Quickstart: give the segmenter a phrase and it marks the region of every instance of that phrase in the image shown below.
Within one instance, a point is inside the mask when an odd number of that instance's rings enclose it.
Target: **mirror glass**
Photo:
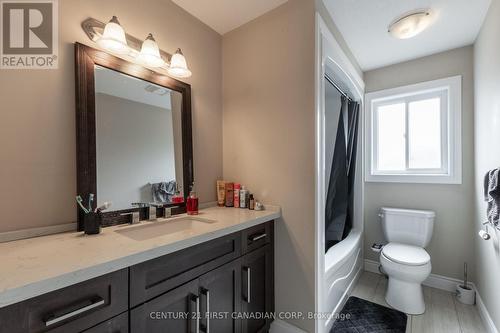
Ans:
[[[182,93],[103,67],[95,66],[95,96],[97,193],[98,205],[107,202],[112,202],[111,211],[126,209],[137,207],[137,204],[169,204],[176,195],[183,196],[182,131],[181,117],[182,105]]]

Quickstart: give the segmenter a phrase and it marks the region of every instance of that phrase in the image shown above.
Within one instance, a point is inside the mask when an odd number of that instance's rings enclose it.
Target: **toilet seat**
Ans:
[[[420,266],[428,264],[430,261],[430,256],[423,248],[416,246],[398,243],[389,243],[382,248],[382,254],[389,260],[401,264],[411,266]]]

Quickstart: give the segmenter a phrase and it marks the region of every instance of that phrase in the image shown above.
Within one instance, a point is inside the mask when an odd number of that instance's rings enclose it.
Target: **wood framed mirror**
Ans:
[[[185,202],[194,179],[193,164],[191,101],[191,89],[190,85],[144,67],[79,43],[75,43],[76,124],[77,144],[77,193],[90,208],[94,209],[105,202],[112,202],[111,207],[102,214],[102,226],[109,226],[130,222],[130,217],[125,213],[138,212],[142,221],[148,218],[147,204],[153,203],[157,206],[158,216],[162,216],[166,207],[171,207],[174,214],[186,212]],[[83,230],[83,211],[78,208],[78,230]],[[94,194],[94,199],[90,205],[88,200],[90,193]]]

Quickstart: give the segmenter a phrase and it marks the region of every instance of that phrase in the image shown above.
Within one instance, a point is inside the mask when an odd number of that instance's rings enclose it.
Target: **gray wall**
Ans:
[[[473,238],[475,234],[473,227],[473,105],[474,101],[473,90],[473,48],[469,46],[363,73],[367,92],[371,92],[431,80],[458,75],[463,75],[462,92],[462,155],[463,180],[462,185],[416,184],[382,183],[365,182],[365,253],[365,258],[378,261],[378,255],[368,249],[373,242],[384,242],[381,226],[377,217],[378,209],[383,206],[433,210],[437,214],[432,241],[428,247],[432,262],[432,273],[457,278],[462,278],[463,261],[467,261],[473,273]]]
[[[500,1],[496,0],[491,3],[490,10],[475,45],[474,58],[475,80],[475,172],[475,202],[476,206],[474,235],[475,243],[476,277],[475,281],[479,292],[497,328],[500,328],[500,240],[500,232],[493,232],[492,240],[482,241],[476,234],[480,227],[481,222],[486,221],[485,206],[483,199],[483,177],[487,170],[500,167],[500,34]]]
[[[276,221],[275,270],[275,293],[276,311],[310,311],[314,309],[315,279],[314,160],[314,4],[310,1],[291,0],[272,11],[230,32],[223,36],[223,174],[225,180],[240,182],[266,204],[279,204],[282,208],[282,218]],[[309,332],[314,332],[314,321],[300,320],[290,320],[291,323]]]

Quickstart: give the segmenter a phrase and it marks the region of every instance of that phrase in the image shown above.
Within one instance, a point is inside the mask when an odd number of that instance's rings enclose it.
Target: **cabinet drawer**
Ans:
[[[25,333],[48,332],[80,332],[127,310],[128,290],[128,275],[126,269],[68,287],[0,309],[0,326],[3,331],[11,333],[21,332]]]
[[[241,234],[242,238],[242,250],[243,254],[245,254],[263,246],[273,241],[274,225],[273,221],[265,223],[243,230]]]
[[[241,255],[241,238],[240,233],[236,233],[197,245],[171,254],[136,265],[130,268],[130,306],[133,307],[138,305],[202,275],[203,274],[236,258]]]
[[[126,312],[109,320],[96,326],[82,332],[83,333],[129,333],[129,316],[128,312]]]

